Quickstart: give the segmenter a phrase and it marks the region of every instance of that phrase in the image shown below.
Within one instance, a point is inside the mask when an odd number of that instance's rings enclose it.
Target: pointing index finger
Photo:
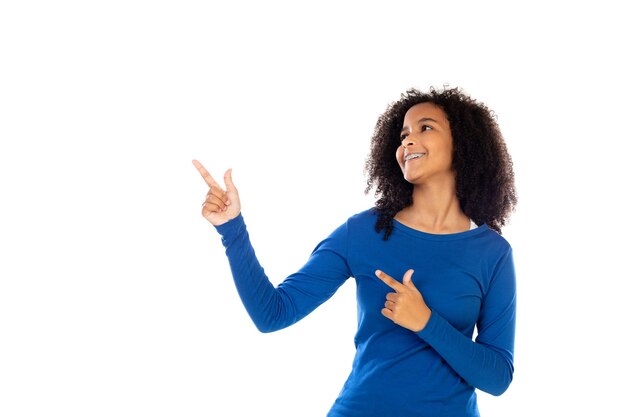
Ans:
[[[213,178],[203,165],[198,161],[194,159],[192,162],[193,164],[197,169],[200,173],[207,184],[211,187],[218,187],[220,190],[221,188],[219,185]]]
[[[376,270],[375,275],[382,281],[397,292],[403,292],[404,290],[404,285],[382,271],[380,270]]]

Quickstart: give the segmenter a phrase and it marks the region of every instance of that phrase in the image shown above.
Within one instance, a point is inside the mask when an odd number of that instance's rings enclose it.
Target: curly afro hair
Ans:
[[[438,106],[446,113],[450,125],[453,143],[452,167],[456,175],[456,192],[462,211],[478,225],[486,224],[501,235],[501,230],[517,202],[514,180],[513,164],[497,123],[495,114],[483,104],[469,97],[458,88],[444,88],[440,90],[431,87],[429,93],[411,89],[402,94],[399,100],[389,105],[377,121],[371,143],[371,151],[366,163],[367,181],[366,194],[375,186],[377,220],[375,228],[377,232],[384,230],[384,240],[388,239],[393,230],[393,218],[402,209],[412,204],[413,185],[405,180],[396,160],[395,154],[400,142],[400,134],[406,112],[416,104],[428,102]]]

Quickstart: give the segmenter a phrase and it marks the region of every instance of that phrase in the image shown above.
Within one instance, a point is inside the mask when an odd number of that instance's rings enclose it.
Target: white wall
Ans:
[[[515,164],[520,205],[503,234],[515,249],[519,297],[515,380],[503,397],[479,396],[483,416],[570,415],[619,415],[625,411],[618,382],[626,369],[619,340],[625,311],[621,289],[624,222],[618,196],[622,189],[624,65],[621,18],[610,2],[596,1],[589,8],[570,4],[450,2],[390,2],[377,6],[364,2],[164,2],[127,0],[103,2],[2,2],[0,15],[0,416],[191,416],[224,415],[322,416],[333,402],[350,369],[356,321],[354,283],[350,280],[331,300],[294,327],[266,336],[256,332],[238,299],[218,235],[199,214],[206,187],[190,162],[197,157],[218,177],[230,166],[243,200],[243,209],[258,256],[275,283],[301,266],[315,245],[350,215],[373,205],[373,196],[364,196],[363,167],[376,117],[407,88],[451,85],[488,104],[496,112]]]

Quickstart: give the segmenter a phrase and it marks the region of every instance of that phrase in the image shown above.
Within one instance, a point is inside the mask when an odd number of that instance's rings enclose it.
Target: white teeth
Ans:
[[[405,157],[405,161],[411,160],[412,159],[424,157],[425,153],[413,153],[415,154],[410,154]]]

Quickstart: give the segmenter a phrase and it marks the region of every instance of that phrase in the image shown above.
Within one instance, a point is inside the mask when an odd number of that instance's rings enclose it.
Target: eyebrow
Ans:
[[[430,121],[435,123],[439,125],[440,125],[438,121],[434,119],[428,117],[424,117],[424,118],[419,119],[417,123],[419,123],[418,124],[426,121]],[[409,128],[406,126],[404,126],[401,131],[401,132],[406,130]]]

